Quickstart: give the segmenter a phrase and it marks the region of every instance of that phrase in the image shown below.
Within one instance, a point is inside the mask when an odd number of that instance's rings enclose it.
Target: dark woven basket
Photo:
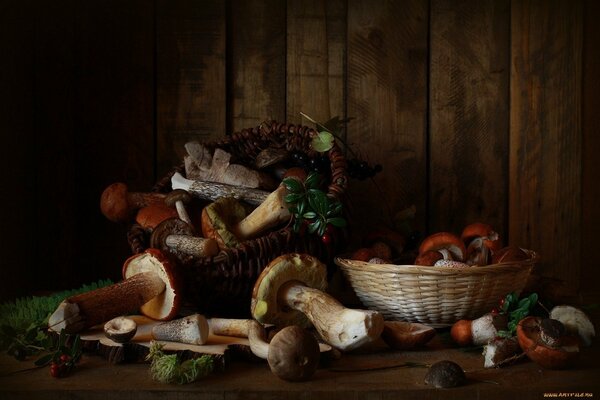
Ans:
[[[180,260],[180,265],[185,277],[186,287],[186,300],[196,306],[200,312],[210,315],[217,315],[233,317],[248,317],[252,290],[256,279],[269,262],[279,255],[292,252],[301,252],[308,253],[327,263],[330,268],[334,268],[333,257],[343,242],[338,236],[333,245],[327,245],[316,235],[294,233],[290,225],[261,237],[243,242],[238,248],[224,250],[214,257],[190,257]],[[232,154],[238,163],[251,165],[260,151],[269,147],[281,148],[290,151],[305,151],[310,158],[318,155],[310,147],[312,137],[317,134],[316,130],[305,126],[279,123],[273,121],[264,123],[254,128],[244,129],[229,136],[221,141],[204,144],[210,148],[220,148]],[[346,160],[338,144],[334,143],[332,149],[328,151],[331,173],[327,195],[343,202],[347,184]],[[146,250],[149,241],[148,234],[138,225],[133,225],[128,231],[128,240],[134,254]],[[175,168],[155,185],[152,191],[167,192],[171,190],[171,176],[176,172],[186,174],[183,165]]]

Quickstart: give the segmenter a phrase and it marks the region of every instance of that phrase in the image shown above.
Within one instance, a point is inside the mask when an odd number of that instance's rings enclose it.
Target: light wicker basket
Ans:
[[[530,273],[539,257],[534,251],[526,250],[530,256],[528,260],[523,261],[460,269],[445,267],[432,267],[408,265],[375,264],[339,257],[335,257],[335,263],[340,267],[352,286],[358,297],[367,308],[381,312],[386,320],[399,320],[422,323],[435,327],[446,327],[461,319],[474,319],[492,310],[505,295],[511,292],[519,294],[524,288]]]

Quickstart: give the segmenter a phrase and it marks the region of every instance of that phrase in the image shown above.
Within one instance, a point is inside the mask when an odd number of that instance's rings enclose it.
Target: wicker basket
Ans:
[[[461,269],[446,267],[429,267],[409,265],[374,264],[339,257],[335,259],[361,301],[367,308],[381,312],[385,319],[424,323],[434,327],[443,327],[448,326],[461,319],[474,319],[488,312],[498,304],[499,299],[511,292],[520,293],[525,286],[528,277],[539,256],[534,251],[527,251],[530,256],[528,260],[516,263],[506,263]]]
[[[290,252],[306,252],[333,266],[333,258],[342,244],[341,238],[337,238],[333,244],[326,245],[315,235],[300,235],[292,231],[291,227],[287,226],[261,237],[243,242],[239,247],[225,250],[213,257],[179,259],[186,283],[186,300],[195,305],[200,311],[209,315],[217,315],[233,317],[248,317],[252,290],[256,279],[269,262],[279,255]],[[237,163],[252,165],[258,153],[268,147],[282,148],[291,151],[305,151],[310,158],[318,154],[310,149],[311,138],[318,133],[313,129],[305,126],[278,123],[273,121],[234,133],[221,141],[204,144],[211,149],[220,148],[232,154]],[[338,144],[334,143],[333,147],[328,153],[331,171],[327,194],[343,202],[347,179],[345,158]],[[128,241],[133,253],[140,253],[148,247],[149,235],[138,225],[132,225],[128,232]],[[153,191],[165,193],[171,190],[171,177],[176,171],[185,175],[183,164],[175,168],[155,185]]]

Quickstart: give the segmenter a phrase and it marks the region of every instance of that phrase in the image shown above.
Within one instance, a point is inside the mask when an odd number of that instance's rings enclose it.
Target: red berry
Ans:
[[[331,235],[328,233],[324,233],[321,238],[322,241],[325,245],[329,245],[331,243],[332,239]]]
[[[61,367],[57,364],[53,362],[50,365],[50,373],[52,377],[56,378],[60,378],[61,376],[62,371]]]
[[[491,310],[491,314],[496,315],[500,312],[499,311],[498,308],[494,308]]]
[[[62,354],[60,357],[60,362],[62,363],[66,363],[70,361],[71,360],[71,356],[67,354]]]

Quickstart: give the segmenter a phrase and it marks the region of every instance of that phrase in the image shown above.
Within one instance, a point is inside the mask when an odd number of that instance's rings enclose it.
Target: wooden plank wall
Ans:
[[[445,229],[457,232],[467,223],[480,219],[494,225],[510,243],[538,250],[542,256],[540,268],[545,275],[567,281],[573,289],[591,290],[598,276],[593,248],[599,225],[596,156],[598,152],[598,55],[600,10],[592,0],[464,0],[238,0],[72,1],[0,0],[0,63],[1,169],[5,183],[1,199],[0,276],[3,299],[42,289],[60,289],[107,277],[119,279],[120,266],[127,254],[125,227],[107,222],[97,210],[101,190],[113,181],[126,181],[132,190],[144,190],[181,160],[184,141],[214,139],[268,119],[309,123],[300,116],[301,111],[321,121],[336,116],[352,118],[343,137],[362,158],[385,168],[374,181],[351,182],[353,220],[358,230],[393,221],[395,213],[411,205],[416,205],[415,228],[423,234]]]

